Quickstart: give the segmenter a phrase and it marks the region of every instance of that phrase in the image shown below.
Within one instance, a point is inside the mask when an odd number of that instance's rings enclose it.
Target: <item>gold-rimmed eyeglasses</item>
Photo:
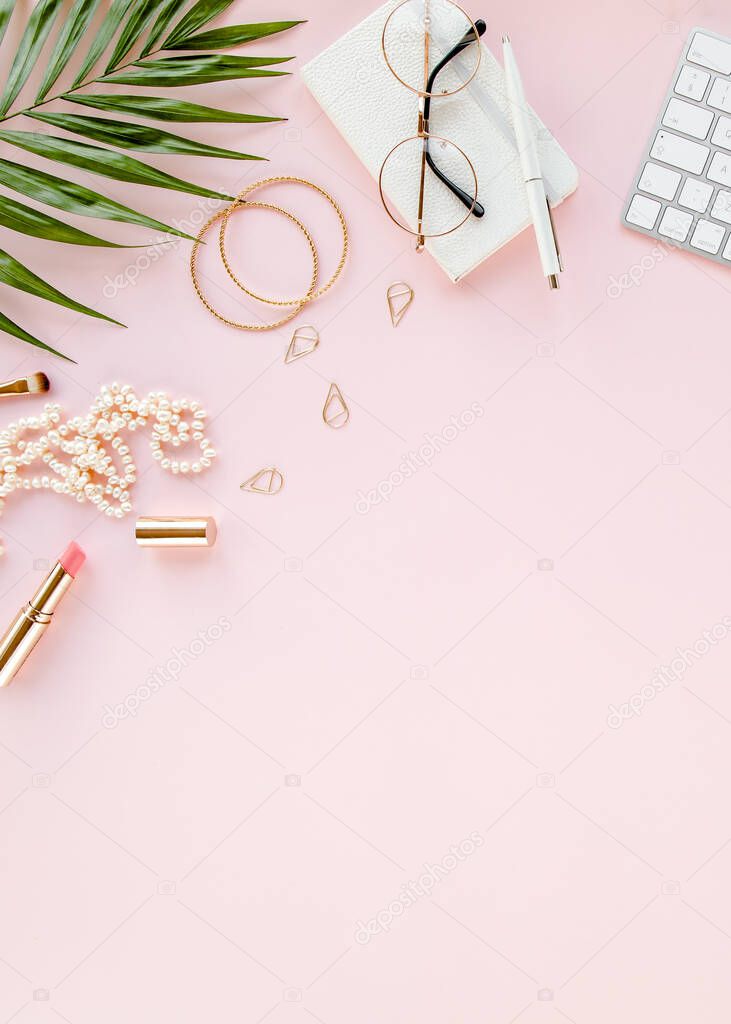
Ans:
[[[452,96],[466,87],[476,75],[481,59],[480,38],[487,28],[483,19],[473,22],[462,8],[449,0],[403,0],[390,13],[384,25],[381,40],[382,54],[390,71],[401,84],[418,96],[417,134],[396,144],[387,154],[379,172],[379,192],[386,212],[397,225],[416,237],[417,252],[423,249],[426,239],[439,237],[453,232],[471,216],[482,217],[485,212],[477,197],[478,183],[474,166],[462,149],[447,138],[430,132],[431,98]]]

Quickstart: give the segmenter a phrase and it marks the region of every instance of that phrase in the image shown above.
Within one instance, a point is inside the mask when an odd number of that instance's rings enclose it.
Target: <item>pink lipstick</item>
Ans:
[[[72,541],[63,553],[29,602],[18,614],[0,641],[0,688],[9,685],[45,632],[53,617],[54,611],[72,584],[86,557],[79,545]]]

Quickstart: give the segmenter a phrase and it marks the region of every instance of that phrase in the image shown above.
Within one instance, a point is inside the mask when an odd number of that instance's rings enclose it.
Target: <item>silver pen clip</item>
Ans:
[[[547,195],[546,197],[546,201],[551,229],[558,259],[560,270],[564,272],[564,267],[560,248],[551,207]]]

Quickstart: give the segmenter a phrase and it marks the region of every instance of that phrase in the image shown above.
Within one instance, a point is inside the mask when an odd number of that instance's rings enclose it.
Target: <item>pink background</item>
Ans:
[[[731,991],[731,807],[727,790],[731,761],[731,638],[702,641],[728,615],[731,513],[730,271],[681,252],[653,259],[653,242],[620,226],[622,202],[686,34],[695,23],[731,35],[729,5],[717,2],[493,3],[484,10],[491,49],[510,30],[531,100],[580,168],[580,187],[556,215],[567,267],[559,295],[549,294],[527,231],[456,288],[383,217],[372,182],[302,85],[296,69],[368,12],[371,2],[257,3],[234,3],[230,22],[306,16],[309,24],[265,43],[259,52],[297,54],[287,79],[191,89],[188,100],[290,116],[286,125],[191,127],[190,135],[269,155],[269,165],[159,157],[160,168],[228,190],[271,173],[309,176],[334,193],[347,215],[353,250],[342,281],[294,322],[319,328],[318,353],[289,367],[282,362],[293,326],[257,336],[215,323],[191,291],[185,241],[138,265],[140,251],[84,251],[7,236],[3,244],[60,287],[126,322],[127,332],[4,291],[3,309],[78,360],[67,365],[0,338],[2,377],[45,369],[70,416],[84,411],[99,385],[112,379],[198,398],[210,411],[219,465],[195,480],[166,477],[151,462],[144,437],[132,438],[142,473],[134,495],[136,514],[214,514],[221,533],[211,552],[138,550],[131,517],[120,524],[50,494],[18,497],[4,512],[0,619],[9,620],[66,542],[77,536],[89,560],[45,641],[0,703],[0,1019],[26,1024],[230,1020],[275,1024],[482,1021],[529,1024],[716,1021],[727,1015]],[[300,288],[306,275],[306,248],[288,224],[261,211],[231,226],[236,266],[263,289]],[[230,627],[114,729],[102,717],[223,617]],[[483,415],[367,512],[357,502],[475,402]],[[315,233],[326,274],[337,259],[337,224],[319,200],[284,189],[260,195],[300,212]],[[205,206],[193,197],[112,183],[108,194],[162,217],[197,220]],[[257,315],[226,283],[212,247],[203,256],[204,287],[234,317]],[[331,380],[348,396],[352,421],[339,433],[325,428],[319,414]],[[653,699],[641,697],[657,670],[700,641],[701,655]],[[272,499],[239,491],[239,483],[267,464],[283,470],[286,488]],[[441,862],[443,878],[389,922],[403,885]],[[399,329],[390,327],[384,291],[402,279],[417,295]],[[147,240],[143,230],[86,221],[80,225],[118,239]],[[634,697],[635,715],[612,729],[607,710]],[[643,266],[641,281],[616,296],[611,280]],[[3,406],[3,420],[29,413],[32,403],[13,400]],[[364,942],[359,927],[380,915],[381,930]]]

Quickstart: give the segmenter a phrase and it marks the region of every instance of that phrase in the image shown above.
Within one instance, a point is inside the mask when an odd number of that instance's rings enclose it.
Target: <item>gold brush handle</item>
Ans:
[[[27,393],[28,389],[26,377],[6,382],[0,383],[0,396],[6,395],[10,395]]]

